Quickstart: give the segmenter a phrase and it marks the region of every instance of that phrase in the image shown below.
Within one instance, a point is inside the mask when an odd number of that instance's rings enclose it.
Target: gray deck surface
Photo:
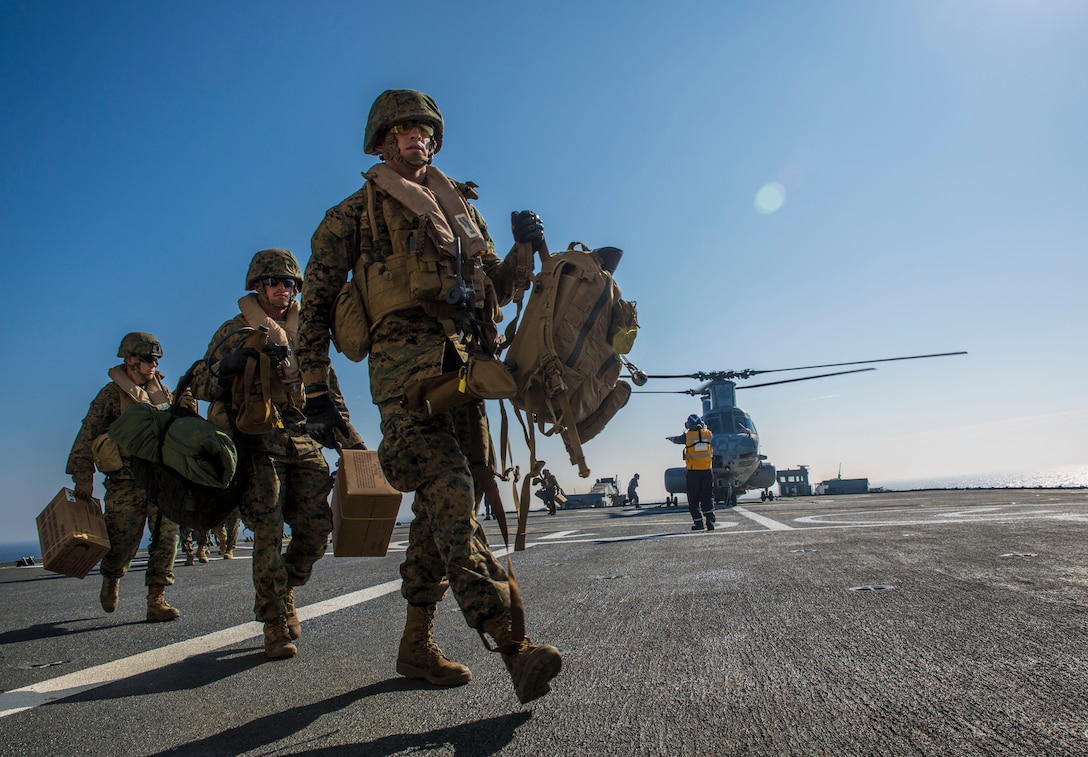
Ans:
[[[175,569],[179,581],[166,594],[184,617],[169,624],[145,624],[142,560],[122,582],[120,609],[109,616],[98,607],[98,572],[81,581],[32,568],[0,567],[0,755],[649,755],[1088,755],[1088,493],[1083,490],[973,490],[894,493],[753,502],[720,513],[717,531],[692,533],[685,509],[648,506],[530,514],[528,549],[512,556],[523,591],[530,635],[564,651],[564,667],[549,695],[526,706],[518,704],[500,660],[466,627],[451,596],[439,608],[437,639],[449,657],[471,666],[476,678],[466,686],[442,690],[396,676],[394,663],[405,610],[397,585],[407,528],[399,526],[386,558],[323,558],[310,584],[296,591],[304,626],[299,657],[267,661],[252,615],[251,562],[244,548],[237,559]],[[493,544],[502,545],[493,521],[487,523]]]

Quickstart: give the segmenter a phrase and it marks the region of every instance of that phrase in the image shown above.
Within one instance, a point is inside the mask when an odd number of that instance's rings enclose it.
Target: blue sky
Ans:
[[[576,240],[626,249],[617,280],[639,307],[642,330],[631,358],[650,374],[780,367],[961,350],[967,357],[885,364],[874,372],[742,392],[737,398],[760,428],[764,453],[781,468],[808,463],[815,477],[868,476],[874,484],[926,476],[1011,471],[1088,464],[1088,402],[1084,391],[1088,214],[1086,5],[1074,0],[831,0],[816,2],[571,3],[32,3],[0,1],[0,143],[4,167],[0,229],[9,292],[0,501],[9,539],[34,538],[34,517],[62,484],[69,447],[126,331],[147,330],[161,337],[171,384],[203,353],[216,326],[235,313],[248,260],[259,248],[288,247],[305,263],[310,236],[327,209],[357,189],[372,159],[360,150],[366,114],[376,94],[389,87],[416,87],[434,96],[446,117],[445,145],[436,162],[449,175],[481,185],[480,205],[501,250],[509,247],[509,211],[530,208],[541,214],[553,249]],[[595,476],[641,474],[643,499],[663,495],[662,470],[679,463],[677,449],[664,440],[699,403],[685,395],[639,395],[586,451]],[[337,361],[356,424],[373,446],[380,438],[363,367]],[[560,445],[547,443],[541,452],[568,491],[585,490]],[[773,183],[782,205],[757,206],[759,191]],[[686,389],[693,383],[657,383],[653,389]]]

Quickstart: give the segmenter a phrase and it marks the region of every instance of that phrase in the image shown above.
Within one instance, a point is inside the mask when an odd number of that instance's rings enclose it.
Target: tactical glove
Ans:
[[[324,447],[334,449],[338,447],[334,431],[338,430],[346,437],[350,433],[350,429],[334,404],[331,396],[324,385],[314,385],[306,388],[313,391],[324,392],[318,396],[307,396],[304,408],[306,419],[306,431],[312,438]]]
[[[541,218],[534,211],[511,212],[511,224],[514,240],[518,243],[527,242],[531,244],[534,252],[540,250],[544,243],[544,230]]]
[[[248,347],[241,347],[219,361],[216,372],[217,377],[221,379],[228,379],[240,375],[245,369],[247,360],[251,357],[258,357],[259,353],[254,348]]]

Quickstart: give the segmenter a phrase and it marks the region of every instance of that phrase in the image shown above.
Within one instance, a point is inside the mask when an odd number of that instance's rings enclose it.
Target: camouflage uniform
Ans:
[[[256,592],[254,611],[256,620],[266,622],[288,614],[288,594],[292,587],[306,584],[312,573],[313,565],[324,555],[332,525],[331,511],[327,503],[331,482],[328,466],[319,446],[305,432],[302,412],[289,403],[276,406],[284,427],[266,434],[252,435],[233,432],[248,479],[240,507],[241,515],[253,532],[253,580]],[[249,326],[242,313],[222,325],[212,339],[203,365],[195,372],[193,387],[196,397],[210,402],[229,401],[230,395],[208,368],[244,345],[248,333],[234,333]],[[284,522],[290,526],[292,539],[285,553],[282,548]]]
[[[383,471],[395,489],[415,492],[408,550],[401,568],[403,595],[409,602],[396,665],[399,674],[444,686],[465,684],[473,677],[468,668],[446,658],[432,638],[436,605],[450,587],[469,626],[492,637],[523,703],[544,695],[561,666],[561,654],[552,646],[533,644],[526,635],[513,583],[494,558],[474,512],[486,487],[494,487],[494,455],[483,401],[470,401],[434,415],[401,404],[406,391],[427,379],[460,370],[471,351],[493,354],[501,305],[510,302],[516,285],[524,286],[532,272],[532,251],[543,246],[543,228],[538,216],[528,211],[519,212],[515,235],[522,237],[517,253],[501,261],[482,217],[469,201],[477,198],[473,185],[452,181],[430,163],[442,144],[444,121],[433,99],[415,90],[386,90],[372,105],[364,139],[364,152],[381,156],[384,162],[369,170],[365,187],[329,211],[312,238],[312,252],[305,274],[298,352],[307,392],[307,425],[329,447],[328,430],[340,424],[320,387],[331,386],[328,353],[333,305],[352,270],[367,322],[350,326],[368,329],[371,395],[381,414],[383,438],[378,451]]]
[[[213,534],[218,544],[218,548],[219,554],[225,557],[233,557],[233,552],[237,544],[237,540],[240,524],[240,514],[239,509],[235,508],[227,517],[213,532]]]
[[[180,530],[180,541],[182,550],[186,553],[187,557],[186,565],[193,565],[195,555],[198,551],[202,562],[207,562],[212,536],[212,532],[209,530],[200,531],[192,528],[184,528]]]
[[[178,525],[161,515],[134,479],[127,457],[123,457],[123,468],[105,477],[105,519],[111,548],[101,562],[100,571],[104,577],[118,580],[126,574],[142,540],[145,523],[151,528],[152,537],[148,550],[149,561],[144,580],[147,586],[168,586],[174,583],[173,567],[178,545]],[[121,389],[112,382],[103,387],[92,402],[75,440],[68,459],[66,471],[77,484],[92,484],[95,471],[91,449],[92,441],[108,431],[109,426],[121,416]],[[186,401],[189,408],[196,411],[196,403]],[[157,372],[160,382],[163,375]]]
[[[402,595],[412,604],[427,604],[443,599],[447,580],[470,627],[479,629],[484,621],[509,610],[509,594],[505,573],[495,561],[484,533],[474,517],[475,504],[483,494],[472,468],[490,465],[490,435],[482,400],[433,417],[401,406],[400,401],[406,387],[454,368],[459,361],[454,346],[437,320],[418,308],[388,314],[372,331],[369,364],[372,399],[381,412],[383,438],[378,451],[384,472],[395,489],[415,492],[409,548],[402,568]],[[299,355],[305,377],[328,371],[329,323],[327,313],[360,254],[360,245],[369,242],[350,230],[358,228],[366,206],[358,200],[363,190],[330,211],[312,239],[312,255],[305,272],[303,320],[300,328]],[[476,219],[487,240],[488,250],[482,263],[499,293],[500,303],[509,301],[511,285],[495,249],[481,216]]]

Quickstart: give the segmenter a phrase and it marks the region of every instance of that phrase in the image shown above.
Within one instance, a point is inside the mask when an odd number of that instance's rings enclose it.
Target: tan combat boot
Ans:
[[[159,622],[172,621],[180,618],[180,611],[168,604],[164,596],[165,585],[152,585],[148,587],[147,614],[146,618],[148,622]]]
[[[111,613],[116,610],[119,602],[119,579],[114,578],[110,578],[103,576],[103,581],[100,593],[100,603],[104,611]]]
[[[192,552],[186,552],[186,556],[185,565],[188,566],[192,566],[195,564],[194,553]]]
[[[264,635],[265,653],[268,658],[275,659],[281,659],[293,657],[297,654],[297,648],[292,642],[289,634],[286,615],[279,615],[274,620],[264,622]]]
[[[288,589],[285,599],[286,613],[286,623],[290,640],[298,640],[301,636],[301,626],[299,618],[298,618],[294,601],[293,587]]]
[[[523,704],[541,697],[550,691],[549,681],[561,671],[562,657],[558,649],[549,645],[536,645],[526,636],[514,638],[510,616],[506,615],[484,622],[484,631],[492,637],[497,645],[494,651],[500,653],[513,682],[518,699]]]
[[[434,685],[445,686],[463,685],[472,680],[472,673],[467,667],[448,659],[433,640],[433,622],[436,611],[436,604],[417,606],[408,604],[406,624],[399,648],[396,670],[398,674],[414,679],[423,679]]]
[[[204,563],[208,563],[209,561],[210,550],[207,546],[203,546],[199,548],[198,554],[198,558],[199,562]]]

